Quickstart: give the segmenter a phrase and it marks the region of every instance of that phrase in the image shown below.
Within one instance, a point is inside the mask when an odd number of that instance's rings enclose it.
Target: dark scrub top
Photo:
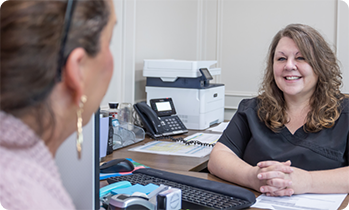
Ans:
[[[321,170],[332,169],[345,166],[348,166],[349,158],[349,98],[344,99],[342,103],[342,111],[340,116],[333,127],[328,129],[324,129],[315,133],[305,132],[302,127],[297,130],[294,135],[285,127],[276,133],[269,129],[257,116],[258,100],[257,98],[242,100],[237,111],[219,140],[222,143],[228,147],[238,156],[250,165],[255,166],[258,162],[268,160],[284,161],[291,160],[293,166],[306,170]]]

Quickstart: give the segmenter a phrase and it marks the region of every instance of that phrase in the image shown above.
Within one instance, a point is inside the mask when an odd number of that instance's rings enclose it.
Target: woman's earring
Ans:
[[[84,103],[86,103],[87,99],[87,98],[84,94],[81,98],[78,111],[77,112],[77,140],[76,144],[78,155],[78,159],[81,159],[81,153],[83,140],[82,127],[82,116]]]

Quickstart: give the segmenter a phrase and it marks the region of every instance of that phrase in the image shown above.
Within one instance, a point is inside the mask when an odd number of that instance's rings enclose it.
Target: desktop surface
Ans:
[[[147,153],[129,151],[129,149],[134,147],[143,145],[154,140],[147,136],[144,140],[135,144],[124,147],[116,150],[111,154],[106,156],[103,160],[105,162],[115,159],[122,158],[130,158],[135,161],[152,168],[166,170],[192,171],[198,172],[203,170],[207,167],[207,163],[210,156],[200,157],[202,158],[195,157],[191,157],[168,155],[163,155]],[[196,131],[190,131],[185,135],[188,136],[197,132]],[[183,135],[179,136],[174,136],[177,138],[182,137],[186,137]],[[169,140],[163,139],[162,141],[171,141]]]
[[[135,144],[119,149],[115,150],[112,154],[106,156],[103,160],[104,162],[119,158],[130,158],[136,162],[140,163],[151,168],[153,168],[171,172],[174,173],[210,180],[238,186],[238,185],[228,182],[217,177],[209,173],[203,172],[207,168],[207,164],[209,159],[209,155],[204,157],[191,157],[168,155],[163,155],[147,153],[128,151],[131,148],[143,145],[154,140],[147,136],[144,140]],[[349,193],[339,208],[339,210],[343,210],[348,206],[349,200]],[[199,131],[188,130],[190,131],[185,135],[175,136],[175,138],[189,136]],[[262,194],[249,188],[245,188],[252,192],[257,197]],[[100,182],[100,188],[108,184],[106,180]],[[256,208],[247,208],[250,209],[258,209]]]

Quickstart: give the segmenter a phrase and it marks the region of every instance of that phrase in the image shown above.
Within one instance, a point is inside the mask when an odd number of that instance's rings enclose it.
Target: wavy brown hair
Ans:
[[[22,1],[11,0],[4,2],[1,6],[1,11],[0,15],[1,19],[1,50],[0,61],[1,65],[0,84],[0,109],[17,117],[21,117],[26,114],[34,115],[37,120],[39,127],[38,133],[42,132],[44,128],[44,121],[49,116],[52,116],[48,126],[54,126],[55,120],[51,104],[55,102],[49,100],[49,96],[57,82],[56,78],[57,72],[58,57],[61,41],[61,36],[63,29],[64,20],[67,4],[67,0],[58,0]],[[64,53],[64,59],[67,59],[71,51],[78,47],[84,48],[88,55],[92,57],[96,56],[100,50],[100,38],[102,30],[108,23],[110,10],[106,0],[80,1],[76,0],[76,5]]]
[[[279,42],[282,37],[290,37],[295,43],[304,57],[307,63],[311,66],[318,77],[318,81],[314,92],[310,99],[310,105],[311,109],[307,115],[304,130],[308,132],[317,132],[325,128],[329,128],[333,126],[335,122],[339,117],[341,112],[341,102],[346,96],[339,91],[342,83],[342,78],[337,59],[335,55],[327,43],[318,31],[309,26],[300,24],[291,24],[279,31],[274,37],[270,46],[264,78],[258,96],[259,101],[258,116],[269,128],[275,132],[279,131],[288,121],[288,117],[286,111],[287,105],[284,99],[283,92],[277,87],[273,73],[273,69],[275,50]]]

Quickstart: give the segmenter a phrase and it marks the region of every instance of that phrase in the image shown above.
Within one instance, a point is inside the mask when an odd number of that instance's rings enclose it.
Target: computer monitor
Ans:
[[[82,210],[99,209],[99,121],[99,109],[91,118],[89,123],[83,127],[83,136],[82,155],[80,161],[78,158],[76,148],[76,132],[73,133],[59,148],[56,155],[56,160],[64,187],[70,195],[76,208]]]

